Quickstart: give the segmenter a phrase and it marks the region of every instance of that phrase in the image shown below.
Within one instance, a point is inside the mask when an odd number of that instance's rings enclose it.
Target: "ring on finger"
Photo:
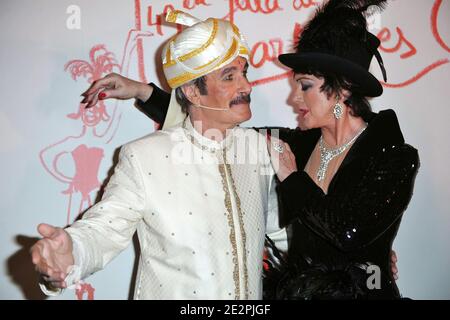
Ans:
[[[281,154],[282,153],[284,152],[284,146],[280,143],[273,143],[273,146],[274,150]]]

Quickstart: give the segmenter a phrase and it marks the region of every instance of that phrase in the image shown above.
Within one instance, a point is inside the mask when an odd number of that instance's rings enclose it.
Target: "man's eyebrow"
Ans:
[[[234,67],[229,67],[222,70],[221,75],[222,76],[223,76],[228,73],[233,72],[237,70],[237,67],[233,66]]]
[[[221,76],[222,76],[228,73],[233,72],[238,70],[238,68],[234,66],[233,67],[229,67],[224,69],[223,71],[222,69]],[[244,67],[244,71],[247,71],[248,70],[249,66],[248,62],[247,61]]]

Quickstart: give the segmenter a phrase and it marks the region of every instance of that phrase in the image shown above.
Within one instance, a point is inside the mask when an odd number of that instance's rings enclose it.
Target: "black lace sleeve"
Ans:
[[[418,151],[407,144],[382,152],[368,159],[367,164],[357,179],[345,179],[335,191],[327,195],[316,185],[306,172],[295,172],[282,182],[279,187],[281,198],[290,219],[298,218],[313,231],[343,251],[349,251],[366,246],[375,240],[387,230],[402,214],[411,199],[415,178],[419,164]]]
[[[140,100],[136,100],[136,105],[141,112],[142,112],[156,122],[162,125],[164,123],[166,115],[168,110],[170,99],[170,94],[161,89],[153,83],[148,84],[154,88],[152,94],[148,100],[144,102]]]

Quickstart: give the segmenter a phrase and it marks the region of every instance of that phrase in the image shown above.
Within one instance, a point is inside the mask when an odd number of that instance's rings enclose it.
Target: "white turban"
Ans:
[[[248,59],[249,51],[247,43],[237,27],[228,21],[220,19],[212,18],[202,21],[188,14],[181,11],[169,11],[166,16],[166,21],[189,26],[180,33],[172,37],[165,45],[162,52],[163,69],[167,82],[172,89],[179,87],[193,80],[220,68],[232,62],[236,57],[241,56]],[[171,99],[163,130],[182,122],[186,115],[182,112],[181,107],[177,102],[175,96],[173,89]]]

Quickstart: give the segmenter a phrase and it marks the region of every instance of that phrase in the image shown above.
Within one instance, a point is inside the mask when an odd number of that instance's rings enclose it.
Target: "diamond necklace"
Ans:
[[[324,181],[329,162],[337,156],[341,154],[357,139],[362,132],[366,129],[367,125],[366,125],[349,141],[343,145],[336,148],[331,149],[326,147],[324,143],[323,136],[321,136],[319,141],[320,155],[320,165],[317,174],[318,181]]]

